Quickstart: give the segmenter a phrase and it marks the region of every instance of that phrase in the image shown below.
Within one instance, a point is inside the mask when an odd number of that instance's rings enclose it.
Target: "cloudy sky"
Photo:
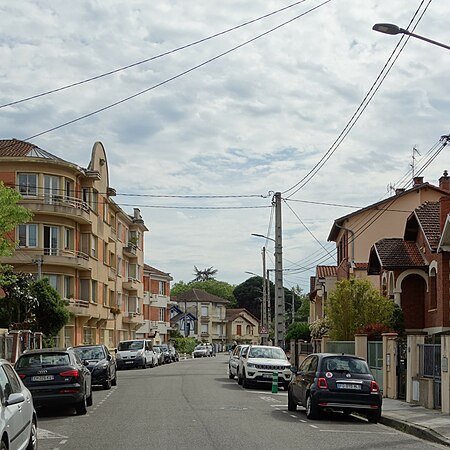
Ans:
[[[95,141],[101,141],[107,150],[111,185],[118,193],[116,200],[127,213],[138,206],[147,225],[145,262],[173,275],[174,281],[191,281],[194,268],[216,267],[218,279],[237,285],[250,276],[245,271],[261,273],[261,247],[267,245],[267,268],[274,268],[273,241],[250,236],[254,232],[273,237],[272,192],[283,192],[283,255],[286,287],[300,285],[306,292],[316,264],[333,264],[334,244],[326,241],[334,220],[389,195],[389,186],[410,186],[413,146],[418,149],[415,171],[435,185],[445,169],[450,169],[448,150],[441,151],[428,166],[428,161],[441,135],[450,134],[449,51],[413,38],[407,42],[399,36],[390,36],[371,31],[375,22],[392,22],[404,28],[418,24],[415,33],[450,45],[448,0],[307,0],[300,2],[281,0],[155,0],[99,1],[17,0],[0,4],[0,137],[25,139],[62,158],[86,167]],[[8,106],[2,106],[114,71],[111,75]],[[382,72],[392,54],[399,55],[389,73]],[[343,136],[339,147],[334,143]]]

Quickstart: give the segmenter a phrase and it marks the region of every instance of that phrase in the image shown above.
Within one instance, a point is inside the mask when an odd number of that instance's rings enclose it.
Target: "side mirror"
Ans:
[[[83,365],[88,366],[86,365],[90,365],[89,364],[88,360],[83,360],[82,363],[83,361]]]
[[[290,369],[293,374],[296,375],[300,372],[298,371],[296,366],[291,366]]]
[[[15,405],[16,404],[21,403],[25,401],[25,398],[23,394],[21,393],[11,393],[5,403],[5,406]]]
[[[107,356],[107,360],[110,361],[112,358],[111,354],[108,354]]]

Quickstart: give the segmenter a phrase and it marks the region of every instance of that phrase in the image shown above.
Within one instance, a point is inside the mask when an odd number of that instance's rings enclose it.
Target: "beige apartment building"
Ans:
[[[46,277],[63,298],[67,299],[71,316],[70,322],[60,333],[57,344],[66,346],[87,343],[103,343],[113,349],[119,340],[136,337],[136,329],[142,326],[144,245],[144,232],[148,231],[137,207],[130,216],[114,202],[115,191],[109,184],[109,173],[106,153],[103,144],[97,141],[93,146],[89,164],[84,168],[60,158],[28,142],[13,139],[0,141],[0,178],[6,186],[17,189],[22,196],[21,204],[34,213],[30,223],[19,225],[12,237],[18,244],[13,256],[1,258],[0,262],[11,264],[16,270],[34,274],[37,278]]]

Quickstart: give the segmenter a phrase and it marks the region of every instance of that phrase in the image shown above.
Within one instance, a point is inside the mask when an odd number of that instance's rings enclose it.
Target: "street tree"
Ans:
[[[326,312],[330,325],[330,338],[337,340],[352,340],[356,331],[370,324],[381,324],[389,327],[393,326],[395,305],[393,301],[381,295],[372,285],[368,279],[354,279],[347,280],[343,280],[337,283],[336,288],[328,297],[327,302]]]
[[[288,328],[286,334],[286,341],[295,340],[303,340],[309,342],[311,338],[311,332],[309,326],[307,322],[293,322]]]
[[[208,268],[201,270],[194,266],[194,273],[195,277],[193,281],[207,281],[215,279],[215,275],[217,274],[218,270],[219,269],[214,269],[212,266]]]
[[[17,191],[4,185],[0,180],[0,256],[10,256],[14,250],[15,244],[15,236],[11,233],[17,225],[25,223],[31,220],[32,216],[31,212],[18,204],[22,197]]]
[[[261,319],[262,286],[262,277],[258,276],[254,276],[249,278],[242,283],[235,287],[233,293],[236,299],[238,308],[244,308],[246,309],[257,318]]]

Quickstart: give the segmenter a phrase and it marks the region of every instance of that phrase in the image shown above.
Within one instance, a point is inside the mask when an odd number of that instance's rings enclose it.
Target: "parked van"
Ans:
[[[133,340],[127,340],[119,342],[119,344],[117,348],[116,359],[117,368],[120,369],[136,367],[146,368],[155,366],[155,362],[157,358],[156,354],[153,349],[151,341],[144,339],[135,339]]]

